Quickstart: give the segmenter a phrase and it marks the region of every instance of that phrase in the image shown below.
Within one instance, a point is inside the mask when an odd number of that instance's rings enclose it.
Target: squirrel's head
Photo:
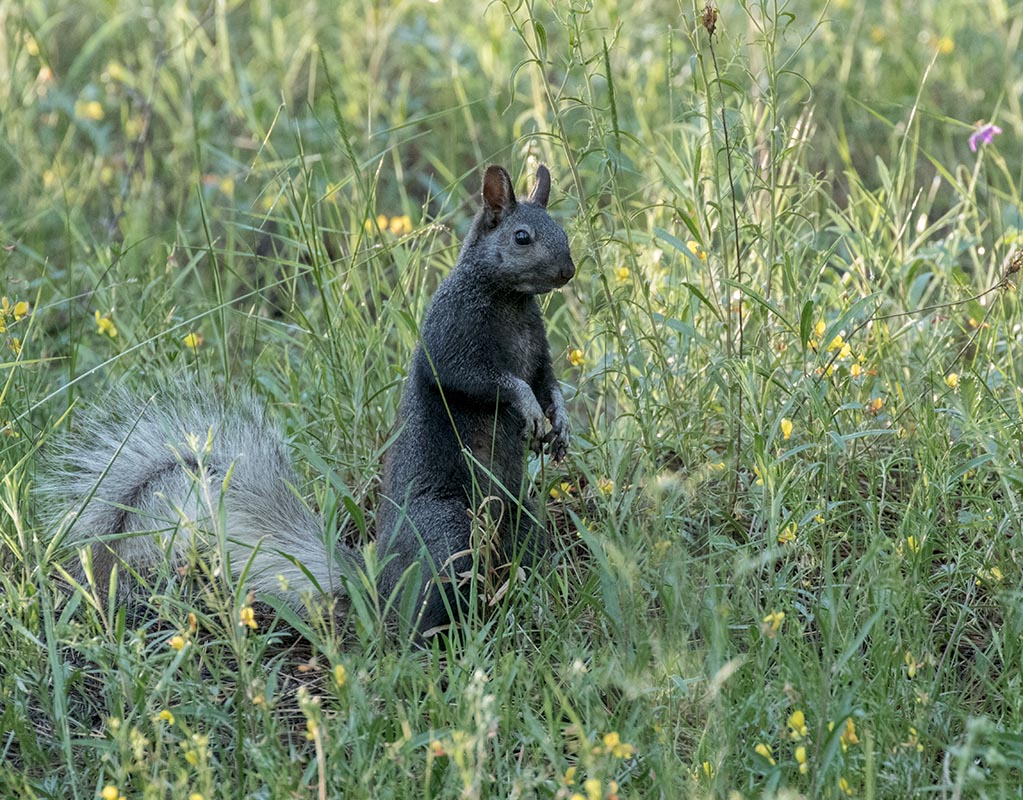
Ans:
[[[466,248],[473,248],[476,268],[484,267],[495,289],[531,295],[543,294],[566,284],[575,275],[575,267],[570,254],[568,239],[563,229],[546,211],[551,185],[550,172],[541,164],[538,168],[534,187],[528,198],[521,202],[516,200],[509,174],[502,166],[491,166],[486,170],[482,187],[482,207],[466,242]]]

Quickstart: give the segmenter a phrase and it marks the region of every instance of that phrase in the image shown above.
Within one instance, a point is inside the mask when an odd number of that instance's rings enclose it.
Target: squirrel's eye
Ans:
[[[515,243],[519,245],[527,245],[531,243],[532,239],[529,233],[524,229],[515,230],[514,237]]]

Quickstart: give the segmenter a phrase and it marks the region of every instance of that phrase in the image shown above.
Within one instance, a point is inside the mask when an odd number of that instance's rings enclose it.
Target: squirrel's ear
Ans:
[[[549,197],[551,185],[551,177],[549,171],[542,163],[537,170],[536,181],[528,200],[546,209]]]
[[[497,224],[503,216],[511,212],[517,204],[509,174],[503,167],[493,165],[487,168],[483,181],[482,196],[484,208],[491,213],[493,224]]]

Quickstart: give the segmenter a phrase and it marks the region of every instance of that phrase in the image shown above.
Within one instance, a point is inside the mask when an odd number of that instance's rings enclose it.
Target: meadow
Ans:
[[[1023,795],[1023,561],[1023,361],[1020,356],[1023,4],[1013,1],[769,0],[723,4],[716,15],[687,1],[401,0],[164,2],[0,0],[0,797],[33,798],[539,797],[578,800],[658,798],[1003,798]],[[482,169],[503,163],[523,194],[540,162],[555,176],[550,211],[568,230],[578,271],[568,287],[543,299],[555,364],[573,421],[573,442],[565,463],[529,462],[554,545],[543,568],[477,586],[478,603],[459,638],[436,637],[425,650],[395,632],[371,587],[354,585],[352,611],[335,617],[251,611],[251,598],[225,578],[153,579],[141,608],[103,601],[93,586],[69,582],[65,566],[79,554],[53,540],[33,490],[47,447],[119,386],[197,385],[210,392],[252,391],[287,431],[309,501],[324,514],[325,532],[371,550],[380,473],[418,323],[477,206]]]

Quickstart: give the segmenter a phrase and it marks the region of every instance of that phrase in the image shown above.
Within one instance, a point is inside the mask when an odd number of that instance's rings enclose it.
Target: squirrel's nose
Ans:
[[[575,275],[575,266],[570,256],[561,263],[559,271],[559,277],[566,282],[570,280]]]

